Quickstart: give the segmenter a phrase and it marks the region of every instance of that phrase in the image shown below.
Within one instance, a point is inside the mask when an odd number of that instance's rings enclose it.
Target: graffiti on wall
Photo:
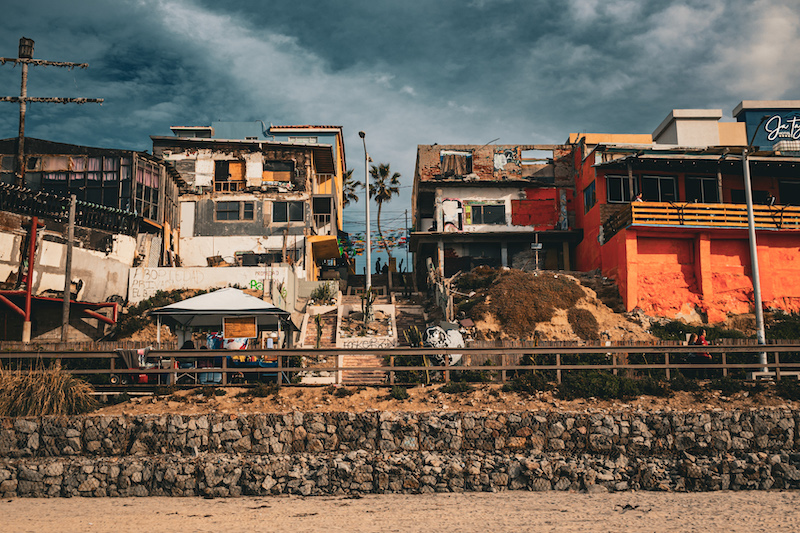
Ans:
[[[391,338],[361,338],[357,339],[346,340],[342,342],[342,347],[346,349],[383,349],[396,348],[398,344],[397,339]]]
[[[128,291],[128,301],[133,304],[152,297],[159,291],[167,291],[183,289],[192,289],[211,290],[231,286],[235,286],[263,291],[275,283],[286,284],[287,274],[285,267],[221,268],[212,268],[198,267],[196,268],[143,268],[131,269]]]

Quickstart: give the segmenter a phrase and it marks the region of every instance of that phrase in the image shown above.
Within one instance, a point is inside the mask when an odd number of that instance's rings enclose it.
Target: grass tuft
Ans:
[[[98,403],[93,396],[93,388],[86,382],[73,376],[59,367],[34,369],[28,372],[5,372],[0,369],[0,416],[16,417],[63,416],[81,414],[97,409]]]

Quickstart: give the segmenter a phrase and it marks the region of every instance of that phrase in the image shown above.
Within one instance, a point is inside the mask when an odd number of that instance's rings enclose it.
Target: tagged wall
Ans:
[[[261,291],[267,295],[273,294],[273,303],[282,308],[294,303],[296,279],[289,266],[274,266],[272,267],[224,267],[220,268],[208,267],[186,268],[135,268],[130,270],[128,293],[128,304],[135,304],[153,296],[159,291],[168,291],[182,289],[193,289],[210,290],[233,286]]]

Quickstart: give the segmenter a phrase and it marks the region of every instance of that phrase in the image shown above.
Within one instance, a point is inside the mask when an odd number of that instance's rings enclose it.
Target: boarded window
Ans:
[[[472,153],[459,151],[445,150],[440,151],[441,165],[441,171],[444,176],[462,176],[472,173]]]
[[[229,164],[229,181],[244,181],[244,163],[240,161],[231,161]]]
[[[265,161],[262,174],[262,181],[268,182],[281,181],[286,182],[291,181],[294,171],[294,161]]]

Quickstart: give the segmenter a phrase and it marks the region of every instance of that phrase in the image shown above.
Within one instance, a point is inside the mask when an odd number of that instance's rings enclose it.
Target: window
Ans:
[[[472,152],[446,150],[442,150],[440,153],[441,171],[443,176],[462,176],[472,173]]]
[[[783,205],[791,205],[796,206],[800,205],[800,181],[790,180],[779,180],[779,203]]]
[[[471,204],[469,216],[468,224],[481,224],[504,225],[506,224],[505,210],[505,204]]]
[[[718,191],[716,178],[708,177],[686,177],[686,196],[685,200],[688,202],[711,203],[719,203]]]
[[[592,183],[584,189],[583,193],[584,203],[584,213],[588,213],[588,211],[597,203],[596,196],[596,186],[593,180]]]
[[[308,137],[288,136],[288,142],[294,144],[318,144],[318,137]]]
[[[616,176],[610,175],[606,177],[607,201],[610,203],[630,202],[633,196],[630,190],[630,185],[628,176]],[[634,195],[639,193],[638,192],[636,181],[634,179]]]
[[[302,201],[293,201],[291,202],[273,202],[273,214],[272,219],[274,223],[296,222],[300,222],[304,221],[304,206]]]
[[[262,180],[264,182],[290,182],[294,174],[294,161],[265,161],[263,165]]]
[[[216,192],[234,192],[244,189],[244,166],[242,161],[215,161],[214,183]]]
[[[250,220],[254,219],[254,202],[241,202],[231,201],[229,202],[216,202],[215,209],[216,220],[221,221],[229,221]]]
[[[643,200],[647,201],[668,202],[674,202],[678,200],[677,194],[676,181],[674,177],[654,176],[642,176],[642,192]]]

